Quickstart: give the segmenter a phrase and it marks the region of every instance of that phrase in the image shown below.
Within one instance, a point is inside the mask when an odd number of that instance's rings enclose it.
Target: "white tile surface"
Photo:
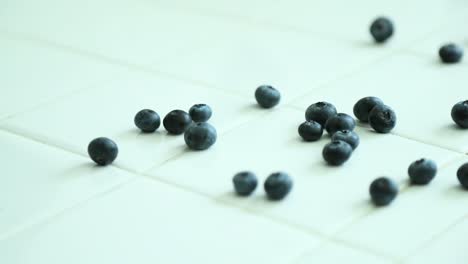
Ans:
[[[131,183],[114,192],[93,201],[68,214],[58,217],[53,221],[47,223],[38,228],[29,230],[7,241],[0,242],[0,262],[15,264],[40,263],[156,263],[284,263],[289,263],[305,249],[314,247],[318,241],[311,236],[236,209],[225,208],[208,199],[196,196],[150,180],[142,179]]]
[[[171,110],[180,109],[187,111],[193,105],[197,103],[207,103],[213,108],[214,114],[210,121],[217,129],[220,135],[226,131],[266,112],[253,105],[254,99],[248,100],[240,99],[187,83],[158,78],[150,74],[135,74],[129,73],[121,76],[116,76],[113,81],[101,86],[99,90],[94,89],[55,103],[32,112],[26,113],[5,121],[0,127],[5,127],[10,130],[86,155],[88,143],[94,138],[104,136],[111,138],[118,144],[120,152],[115,164],[137,171],[144,171],[176,155],[186,151],[183,135],[179,136],[168,135],[162,124],[163,117]],[[161,116],[161,126],[156,133],[141,133],[134,125],[134,117],[137,112],[145,108],[154,109]]]
[[[97,194],[104,192],[131,178],[133,176],[112,167],[102,168],[97,167],[80,157],[33,141],[4,132],[0,132],[0,160],[2,160],[2,182],[0,186],[0,240],[10,234],[62,211]],[[0,260],[3,264],[10,262]]]
[[[423,187],[411,187],[396,199],[396,203],[390,207],[377,210],[368,216],[362,219],[338,236],[349,242],[367,247],[393,256],[402,257],[413,253],[435,236],[449,227],[460,218],[468,214],[465,204],[468,200],[468,193],[460,187],[456,175],[456,171],[463,162],[467,162],[468,158],[464,157],[447,168],[440,171],[430,185]]]
[[[393,56],[377,63],[372,67],[353,76],[331,84],[318,92],[311,93],[307,96],[295,102],[294,105],[305,109],[309,105],[318,101],[329,101],[337,106],[338,110],[352,114],[353,106],[360,98],[367,96],[377,96],[394,109],[397,115],[397,125],[393,132],[404,136],[458,151],[468,152],[468,145],[463,143],[468,139],[467,131],[457,128],[451,117],[451,109],[454,104],[460,101],[466,100],[464,94],[465,88],[468,84],[468,75],[465,67],[454,65],[448,67],[439,63],[437,59],[422,58],[409,54],[402,54]]]
[[[340,168],[326,166],[321,154],[323,146],[330,140],[327,136],[317,143],[303,143],[297,133],[297,127],[304,118],[301,111],[282,109],[234,130],[221,138],[213,149],[203,152],[191,152],[150,172],[150,174],[176,184],[208,194],[217,199],[222,199],[264,214],[300,225],[319,232],[331,234],[371,208],[368,199],[368,186],[373,179],[383,175],[388,175],[403,183],[407,177],[406,170],[411,162],[424,156],[429,156],[441,164],[456,157],[455,153],[432,147],[391,135],[381,135],[361,129],[357,130],[361,138],[361,144],[347,163]],[[278,170],[289,172],[294,181],[293,190],[288,198],[278,203],[267,201],[264,196],[263,182],[268,175]],[[259,184],[255,196],[249,199],[236,198],[232,192],[232,175],[243,170],[251,170],[258,174]],[[395,164],[404,164],[396,167]]]

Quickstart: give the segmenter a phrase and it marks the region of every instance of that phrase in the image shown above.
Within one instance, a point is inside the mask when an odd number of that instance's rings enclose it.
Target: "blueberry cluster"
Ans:
[[[292,179],[287,173],[283,172],[275,172],[268,176],[264,183],[264,189],[266,194],[269,199],[274,201],[281,200],[287,196],[291,190],[293,185]],[[256,188],[258,183],[257,178],[255,174],[249,171],[244,171],[236,174],[233,178],[233,183],[235,192],[240,196],[248,196],[252,194]]]
[[[364,123],[368,123],[376,132],[381,133],[388,133],[396,126],[397,118],[394,110],[390,107],[384,104],[382,100],[376,97],[370,96],[361,99],[354,105],[353,110],[354,114],[359,121]]]
[[[189,113],[182,110],[174,110],[169,112],[163,119],[163,126],[169,134],[178,135],[184,134],[184,139],[186,144],[190,149],[197,150],[205,150],[215,144],[217,137],[216,129],[211,125],[206,122],[212,117],[212,110],[207,104],[196,104],[190,108]],[[110,164],[116,159],[118,152],[117,144],[109,138],[101,137],[93,140],[88,146],[88,153],[91,159],[99,165],[104,166]],[[144,133],[153,133],[161,126],[161,119],[158,113],[150,109],[143,109],[136,114],[134,118],[134,125]]]

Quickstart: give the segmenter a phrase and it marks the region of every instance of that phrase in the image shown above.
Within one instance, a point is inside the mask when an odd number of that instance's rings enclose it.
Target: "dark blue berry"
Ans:
[[[190,149],[197,150],[205,150],[212,146],[216,141],[217,137],[217,133],[215,128],[211,125],[207,123],[196,123],[188,128],[184,134],[184,138],[187,145]]]
[[[193,106],[192,106],[189,111],[189,115],[190,115],[193,121],[198,123],[201,122],[206,122],[210,119],[212,115],[212,111],[211,107],[205,104],[197,104]]]
[[[359,100],[354,106],[353,111],[356,118],[362,122],[367,123],[368,121],[370,111],[377,105],[383,105],[383,101],[379,98],[370,96],[371,97],[365,97]]]
[[[351,131],[355,129],[356,123],[354,119],[350,116],[346,114],[342,113],[340,113],[328,119],[325,125],[325,128],[328,134],[333,135],[335,132],[343,130],[349,130]]]
[[[382,43],[386,41],[392,36],[394,31],[394,27],[392,21],[389,19],[385,17],[380,17],[375,20],[372,23],[370,28],[370,32],[372,36],[377,43]]]
[[[271,108],[277,105],[280,101],[281,96],[279,91],[271,86],[267,85],[263,85],[259,87],[258,87],[255,92],[255,97],[259,105],[264,108]]]
[[[115,160],[118,154],[118,148],[115,142],[108,138],[103,137],[99,137],[91,141],[88,146],[88,153],[91,159],[97,164],[103,166],[110,164]]]
[[[468,100],[457,103],[457,104],[454,105],[452,109],[451,114],[453,120],[459,127],[464,128],[468,128]]]
[[[437,171],[437,166],[435,162],[431,160],[427,159],[419,159],[411,164],[408,169],[408,172],[411,183],[417,185],[425,185],[431,182],[436,175]]]
[[[238,195],[243,196],[247,196],[251,194],[256,188],[258,183],[256,175],[254,173],[247,171],[243,172],[241,172],[236,174],[233,178],[233,182],[235,191]]]
[[[464,163],[458,170],[457,173],[457,177],[461,185],[466,189],[468,189],[468,163]]]
[[[371,184],[369,190],[371,198],[374,204],[378,206],[385,206],[391,203],[396,197],[398,193],[398,185],[394,181],[390,179],[385,177],[381,177],[374,180]]]
[[[299,135],[303,138],[304,141],[316,141],[320,139],[323,133],[323,129],[321,125],[317,122],[312,120],[313,121],[306,121],[299,126],[298,131]]]
[[[324,127],[328,119],[336,115],[337,113],[335,106],[329,103],[325,102],[317,102],[317,103],[310,105],[307,109],[305,115],[305,117],[307,121],[311,121],[312,120],[317,122],[323,126],[321,127]]]
[[[142,131],[148,133],[156,131],[159,127],[161,122],[160,117],[155,111],[148,109],[143,109],[137,113],[134,119],[134,122],[137,127]]]
[[[171,134],[179,135],[185,132],[191,124],[192,120],[189,114],[184,111],[180,110],[173,110],[166,115],[163,121],[163,124],[166,130]]]
[[[267,195],[270,200],[280,200],[284,198],[291,190],[293,185],[292,179],[287,173],[281,172],[278,172],[271,174],[266,180],[264,184],[264,188]]]
[[[322,155],[324,159],[329,165],[338,166],[343,164],[350,158],[353,151],[352,147],[347,143],[343,141],[339,140],[333,140],[333,141],[329,143],[325,146],[323,150]]]
[[[369,123],[370,125],[376,132],[381,133],[388,133],[395,127],[397,119],[396,116],[395,112],[389,107],[385,105],[376,105],[371,111],[369,115]]]
[[[357,148],[360,142],[360,138],[359,137],[354,131],[346,130],[341,130],[343,131],[338,131],[332,135],[332,141],[336,140],[340,140],[345,142],[349,144],[352,148],[353,150]]]
[[[463,55],[463,51],[462,47],[452,43],[448,43],[450,44],[443,45],[439,50],[439,55],[443,63],[456,63],[460,61],[462,59]]]

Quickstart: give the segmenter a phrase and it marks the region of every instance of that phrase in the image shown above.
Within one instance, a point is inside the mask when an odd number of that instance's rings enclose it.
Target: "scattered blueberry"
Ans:
[[[343,141],[347,143],[351,146],[353,150],[357,148],[360,142],[360,139],[358,135],[354,131],[346,130],[341,130],[343,131],[338,131],[335,133],[334,133],[332,137],[332,141],[339,140]]]
[[[398,185],[394,181],[390,179],[385,177],[375,179],[370,186],[370,195],[372,200],[375,205],[380,206],[384,206],[390,204],[396,197],[398,193]]]
[[[192,120],[189,114],[184,111],[180,110],[173,110],[166,115],[163,121],[163,124],[165,128],[168,132],[172,134],[179,135],[185,132],[191,124]]]
[[[212,115],[212,111],[211,107],[205,104],[197,104],[193,106],[192,106],[189,111],[189,114],[194,122],[200,123],[201,122],[206,122],[210,119]]]
[[[455,123],[462,128],[468,128],[468,100],[457,103],[453,107],[451,113],[452,118]]]
[[[197,123],[189,127],[184,134],[184,138],[187,145],[190,149],[197,150],[205,150],[212,146],[216,141],[217,137],[217,133],[215,128],[211,125],[207,123]]]
[[[343,164],[344,163],[350,158],[353,151],[352,147],[347,143],[343,141],[339,140],[333,140],[332,142],[327,144],[324,148],[322,154],[325,161],[329,164],[334,166],[338,166]]]
[[[118,154],[118,148],[115,142],[108,138],[103,137],[99,137],[91,141],[88,146],[88,153],[91,159],[97,164],[103,166],[110,164],[115,160]]]
[[[412,184],[421,185],[425,185],[431,182],[436,175],[437,171],[437,166],[435,162],[431,160],[427,159],[419,159],[411,164],[408,169],[409,178],[410,178]]]
[[[255,174],[251,172],[247,171],[243,172],[241,172],[236,174],[233,178],[233,182],[235,191],[238,195],[243,196],[247,196],[249,195],[256,189],[258,182]]]
[[[370,111],[377,105],[382,105],[384,104],[382,100],[376,97],[375,97],[369,96],[371,97],[365,97],[359,100],[354,106],[353,111],[356,118],[362,122],[367,123],[368,121]]]
[[[150,133],[156,131],[159,127],[161,122],[160,117],[156,112],[150,109],[144,109],[140,111],[139,111],[134,118],[134,122],[137,127],[142,131],[148,133]]]
[[[334,105],[331,104],[326,102],[317,102],[317,103],[310,105],[307,109],[305,115],[305,117],[307,121],[311,121],[312,120],[317,122],[323,126],[321,127],[324,127],[327,120],[337,114],[337,111]]]
[[[466,189],[468,189],[468,163],[464,163],[458,170],[457,173],[457,177],[461,185]]]
[[[439,55],[443,63],[456,63],[460,61],[462,59],[463,55],[463,51],[462,47],[452,43],[448,43],[450,44],[443,45],[439,50]]]
[[[323,133],[323,129],[321,125],[317,122],[312,120],[310,121],[306,121],[299,126],[298,131],[299,135],[303,138],[304,141],[316,141],[320,139]]]
[[[376,132],[381,133],[388,133],[395,127],[397,119],[396,116],[395,112],[389,107],[385,105],[376,105],[369,114],[369,123],[370,125]]]
[[[264,108],[271,108],[277,105],[280,101],[281,96],[279,91],[271,86],[269,85],[262,85],[257,88],[255,92],[255,97],[259,105]]]
[[[394,30],[394,28],[393,24],[391,20],[385,17],[380,17],[375,20],[374,20],[370,28],[370,32],[372,36],[377,43],[382,43],[389,39],[393,34]]]
[[[282,199],[291,191],[293,184],[291,177],[286,173],[282,172],[278,172],[271,174],[266,180],[264,184],[264,188],[267,195],[270,200],[280,200]]]
[[[349,130],[351,131],[355,129],[356,123],[354,119],[350,116],[346,114],[342,113],[341,113],[329,118],[325,124],[325,128],[328,134],[333,135],[335,132],[343,130]]]

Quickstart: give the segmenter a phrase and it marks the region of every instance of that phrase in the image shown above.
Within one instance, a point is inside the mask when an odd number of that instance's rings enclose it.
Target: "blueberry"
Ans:
[[[379,98],[370,96],[371,97],[365,97],[359,100],[354,106],[353,111],[356,118],[362,122],[367,123],[370,111],[377,105],[383,105],[383,101]]]
[[[91,141],[88,146],[88,153],[91,159],[97,164],[103,166],[110,164],[115,160],[118,154],[118,148],[115,142],[108,138],[103,137],[99,137]]]
[[[451,114],[453,120],[459,127],[464,128],[468,128],[468,100],[457,103],[457,104],[454,105],[452,109]]]
[[[369,191],[372,200],[375,205],[380,206],[384,206],[390,204],[396,197],[398,193],[398,185],[394,181],[390,179],[385,177],[381,177],[376,179],[371,183]]]
[[[206,122],[210,119],[212,115],[212,111],[211,107],[205,104],[197,104],[193,106],[192,106],[189,111],[189,115],[190,115],[193,121],[198,123],[201,122]]]
[[[353,150],[357,148],[360,142],[360,139],[358,135],[353,131],[347,130],[343,130],[341,131],[337,131],[332,137],[332,141],[336,140],[340,140],[345,142],[349,144],[352,148]]]
[[[435,162],[431,160],[427,159],[419,159],[411,164],[408,169],[409,178],[410,178],[412,184],[421,185],[425,185],[432,181],[435,176],[436,176],[437,170],[437,166]]]
[[[462,59],[463,55],[463,51],[462,47],[452,43],[448,43],[450,44],[443,45],[439,50],[439,55],[443,63],[456,63],[460,61]]]
[[[468,189],[468,163],[464,163],[458,170],[457,173],[457,177],[461,185],[466,189]]]
[[[395,127],[397,119],[396,116],[395,112],[389,107],[385,105],[376,105],[369,114],[369,123],[370,125],[376,132],[381,133],[388,133]]]
[[[377,43],[382,43],[389,39],[393,34],[394,30],[394,28],[393,24],[391,20],[385,17],[380,17],[375,20],[374,20],[370,28],[370,32],[372,36]]]
[[[233,178],[233,182],[235,191],[238,195],[243,196],[247,196],[249,195],[256,189],[258,182],[255,174],[251,172],[247,171],[243,172],[241,172],[236,174]]]
[[[185,132],[191,124],[192,120],[189,114],[184,111],[180,110],[173,110],[166,115],[163,121],[163,124],[166,130],[171,134],[179,135]]]
[[[216,141],[217,137],[217,133],[215,128],[211,125],[207,123],[197,123],[189,127],[184,134],[184,138],[187,145],[190,149],[197,150],[205,150],[212,146]]]
[[[333,140],[333,141],[327,144],[324,148],[322,154],[325,161],[330,165],[337,166],[341,165],[347,161],[350,158],[353,151],[351,145],[343,141],[339,140]]]
[[[317,102],[317,103],[310,105],[307,109],[305,115],[306,120],[309,121],[313,120],[321,124],[322,126],[323,127],[328,119],[336,115],[337,113],[335,106],[329,103],[325,102]]]
[[[343,130],[350,130],[350,131],[354,130],[356,123],[354,119],[350,116],[346,114],[342,113],[340,113],[328,119],[325,125],[325,128],[328,134],[333,135],[335,132]]]
[[[134,122],[137,127],[142,131],[148,133],[156,131],[159,127],[161,122],[160,117],[155,111],[148,109],[144,109],[140,111],[139,111],[134,118]]]
[[[278,172],[271,174],[266,180],[264,184],[264,188],[267,195],[270,200],[280,200],[282,199],[291,191],[293,184],[291,177],[286,173],[282,172]]]
[[[306,121],[299,126],[298,131],[299,135],[303,138],[304,141],[316,141],[320,139],[323,133],[323,129],[321,125],[317,122],[312,120],[313,121]]]
[[[262,85],[257,88],[255,92],[255,97],[259,105],[264,108],[271,108],[277,105],[280,101],[281,96],[279,91],[271,86],[269,85]]]

